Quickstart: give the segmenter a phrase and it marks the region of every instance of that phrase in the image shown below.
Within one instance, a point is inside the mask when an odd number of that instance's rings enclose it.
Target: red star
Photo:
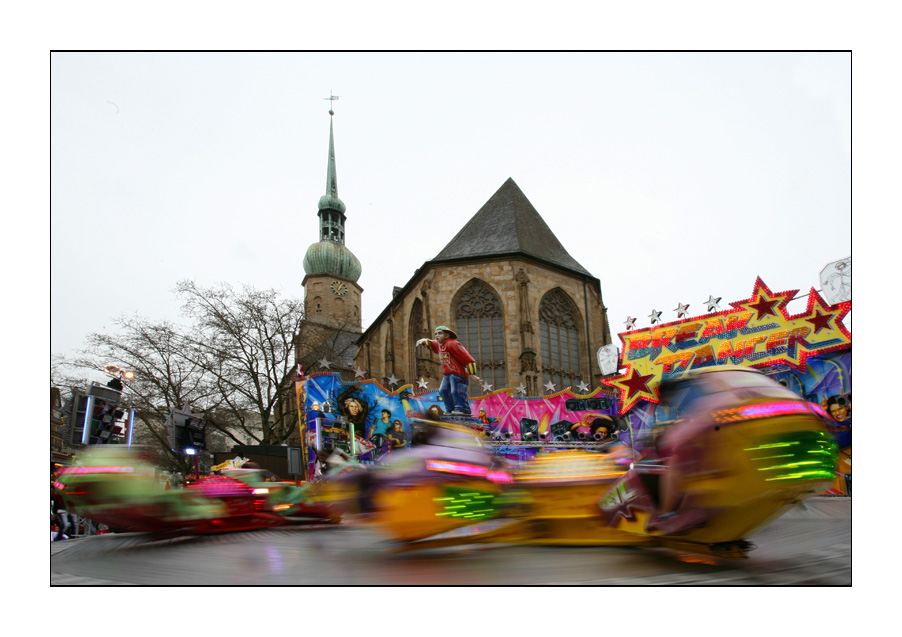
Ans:
[[[632,369],[632,377],[622,380],[622,384],[628,388],[626,399],[627,400],[634,395],[642,392],[653,393],[648,387],[648,383],[654,376],[654,374],[642,375],[636,369]]]
[[[779,299],[771,300],[768,299],[763,296],[759,296],[757,303],[748,304],[748,308],[754,308],[757,312],[756,320],[760,320],[764,315],[769,314],[777,317],[776,313],[773,308],[779,301]]]
[[[798,290],[789,290],[782,292],[772,292],[762,279],[758,276],[751,296],[746,300],[729,303],[736,310],[753,310],[757,312],[757,320],[761,320],[764,316],[769,314],[779,318],[778,311],[786,318],[786,306],[795,295]]]
[[[815,314],[813,318],[806,318],[805,321],[811,323],[814,327],[814,333],[817,334],[822,329],[831,329],[830,322],[835,316],[832,314],[823,314],[817,309],[815,309]]]

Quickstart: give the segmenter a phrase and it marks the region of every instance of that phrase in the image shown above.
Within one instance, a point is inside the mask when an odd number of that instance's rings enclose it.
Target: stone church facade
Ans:
[[[595,356],[598,349],[612,341],[599,281],[572,259],[513,180],[508,180],[435,258],[425,263],[360,337],[355,365],[388,387],[425,381],[430,389],[437,389],[442,373],[436,356],[427,348],[413,345],[419,337],[431,337],[435,327],[443,324],[453,329],[477,361],[479,375],[485,383],[483,390],[471,387],[471,395],[504,388],[519,388],[521,394],[536,396],[585,383],[592,390],[601,374]]]

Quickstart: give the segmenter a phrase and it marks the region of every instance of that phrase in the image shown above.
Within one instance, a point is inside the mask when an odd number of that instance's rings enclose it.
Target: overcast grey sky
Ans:
[[[513,178],[572,256],[599,279],[613,332],[622,332],[627,315],[646,328],[652,308],[661,311],[663,322],[676,320],[677,303],[688,303],[691,316],[705,313],[708,296],[722,297],[721,308],[748,297],[759,274],[773,291],[819,288],[818,274],[827,264],[851,255],[851,54],[828,53],[56,53],[51,61],[51,354],[73,355],[89,333],[113,329],[111,319],[122,314],[179,319],[172,289],[179,280],[192,279],[203,285],[244,283],[302,298],[303,254],[318,237],[317,201],[325,191],[330,95],[336,95],[334,123],[339,195],[347,206],[346,245],[361,259],[364,328],[386,307],[393,287],[404,285],[425,261],[432,259],[508,178]],[[789,310],[801,313],[805,302],[795,301]]]

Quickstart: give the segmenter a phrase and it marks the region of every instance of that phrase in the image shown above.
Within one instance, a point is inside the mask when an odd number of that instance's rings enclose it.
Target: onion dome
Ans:
[[[313,244],[308,248],[303,260],[303,267],[306,275],[321,274],[332,274],[356,282],[360,277],[362,270],[360,262],[352,252],[345,246],[333,241],[325,240]]]

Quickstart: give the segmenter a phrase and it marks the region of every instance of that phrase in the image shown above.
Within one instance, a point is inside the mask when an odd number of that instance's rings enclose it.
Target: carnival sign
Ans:
[[[621,391],[620,412],[621,416],[639,401],[659,403],[659,386],[661,382],[690,370],[724,364],[743,365],[758,368],[782,363],[798,371],[805,371],[807,357],[851,347],[851,335],[841,321],[851,309],[851,301],[830,305],[812,288],[808,296],[807,308],[803,313],[790,316],[785,308],[799,290],[773,293],[759,276],[749,299],[730,303],[731,309],[638,330],[621,333],[623,373],[600,382]]]

